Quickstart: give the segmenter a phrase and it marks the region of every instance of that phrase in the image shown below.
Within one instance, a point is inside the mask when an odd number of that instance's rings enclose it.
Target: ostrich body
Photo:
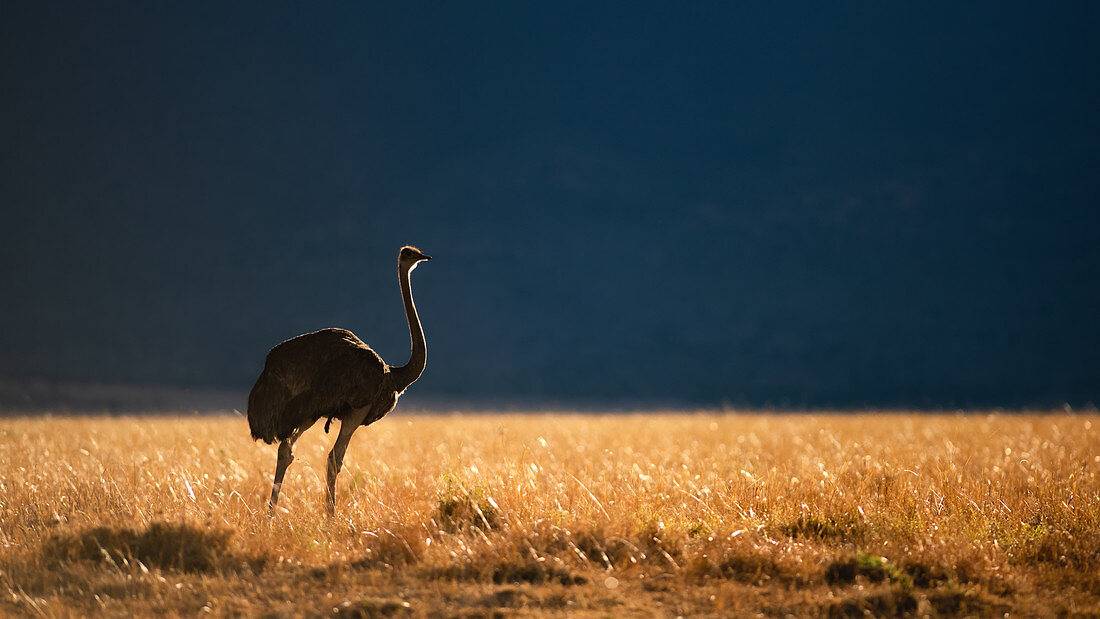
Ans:
[[[274,511],[286,470],[293,460],[292,448],[296,440],[320,419],[327,418],[326,430],[333,419],[340,419],[340,430],[328,457],[326,499],[326,508],[331,515],[335,509],[335,485],[350,438],[358,427],[368,425],[380,419],[395,407],[399,396],[422,374],[426,364],[426,343],[411,293],[410,274],[419,262],[431,259],[413,246],[401,248],[398,261],[399,283],[410,331],[412,350],[409,362],[402,366],[389,366],[370,347],[348,330],[330,328],[298,336],[275,346],[267,355],[264,368],[249,395],[247,415],[253,439],[280,444],[269,506]]]

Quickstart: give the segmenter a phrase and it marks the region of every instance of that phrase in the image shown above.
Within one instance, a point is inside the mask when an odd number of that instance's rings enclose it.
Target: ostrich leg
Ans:
[[[269,515],[273,515],[277,502],[286,470],[294,459],[292,452],[293,445],[300,436],[314,424],[316,420],[304,424],[298,428],[286,439],[281,442],[278,451],[278,456],[272,491],[269,501]]]
[[[342,420],[339,434],[328,457],[326,497],[326,511],[331,516],[335,511],[335,487],[337,477],[342,467],[344,456],[352,435],[365,417],[366,411]]]
[[[269,502],[269,513],[273,513],[277,503],[281,487],[287,467],[293,462],[294,458],[292,451],[292,439],[281,441],[278,451],[278,456],[273,485]]]

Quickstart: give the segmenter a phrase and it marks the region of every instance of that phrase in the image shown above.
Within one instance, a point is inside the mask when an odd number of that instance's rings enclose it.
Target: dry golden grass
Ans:
[[[0,419],[0,613],[56,616],[98,614],[394,615],[471,616],[556,613],[578,616],[791,614],[796,615],[956,615],[1100,613],[1100,417],[1093,415],[789,415],[739,414],[427,416],[394,415],[356,434],[341,477],[336,518],[323,517],[324,456],[330,439],[317,427],[300,440],[275,518],[264,515],[275,456],[274,447],[253,443],[241,417]]]

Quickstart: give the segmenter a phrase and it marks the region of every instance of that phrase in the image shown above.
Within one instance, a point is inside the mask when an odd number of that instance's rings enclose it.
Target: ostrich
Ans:
[[[267,355],[264,368],[249,395],[247,415],[252,437],[270,444],[279,441],[277,462],[268,510],[274,511],[286,470],[293,460],[292,448],[296,440],[321,418],[327,418],[325,432],[334,418],[340,420],[340,430],[328,457],[327,470],[326,507],[330,516],[335,510],[335,484],[351,436],[359,426],[366,426],[380,419],[394,408],[400,395],[421,376],[426,364],[426,343],[411,293],[410,274],[419,262],[431,259],[415,247],[405,246],[400,250],[398,262],[399,283],[411,335],[412,347],[410,360],[403,366],[389,366],[370,347],[348,330],[330,328],[298,336],[275,346]]]

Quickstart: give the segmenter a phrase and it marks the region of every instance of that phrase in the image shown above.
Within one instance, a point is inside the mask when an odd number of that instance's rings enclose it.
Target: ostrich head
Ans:
[[[422,253],[420,250],[412,246],[404,246],[401,250],[399,256],[399,265],[403,268],[407,268],[411,271],[419,262],[432,259],[431,257]]]

